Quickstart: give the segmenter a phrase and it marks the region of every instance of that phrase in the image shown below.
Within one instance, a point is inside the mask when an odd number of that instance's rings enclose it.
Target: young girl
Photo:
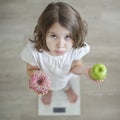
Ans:
[[[59,90],[63,89],[65,92],[68,98],[69,102],[73,103],[77,101],[77,95],[73,89],[70,83],[70,79],[74,79],[74,74],[79,75],[84,75],[89,76],[89,69],[83,65],[81,61],[82,57],[86,55],[89,51],[90,49],[89,45],[85,42],[85,37],[87,33],[87,27],[84,21],[82,20],[80,15],[73,7],[66,3],[62,2],[53,2],[48,5],[41,15],[35,28],[34,33],[34,39],[29,42],[22,52],[21,57],[22,55],[22,59],[26,62],[27,66],[26,68],[28,74],[30,78],[34,71],[41,71],[45,74],[49,76],[51,83],[51,90],[46,94],[42,96],[42,102],[45,104],[50,104],[53,90]]]

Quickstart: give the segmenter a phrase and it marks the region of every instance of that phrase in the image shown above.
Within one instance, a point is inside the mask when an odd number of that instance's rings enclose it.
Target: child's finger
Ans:
[[[101,83],[105,80],[96,80],[95,79],[96,83]]]

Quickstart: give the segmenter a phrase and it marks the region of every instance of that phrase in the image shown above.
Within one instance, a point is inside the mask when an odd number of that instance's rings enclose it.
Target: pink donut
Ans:
[[[33,73],[30,80],[29,81],[29,88],[31,88],[38,94],[42,94],[43,95],[47,93],[51,88],[50,85],[51,87],[50,82],[50,81],[47,75],[46,75],[41,71],[37,71]]]

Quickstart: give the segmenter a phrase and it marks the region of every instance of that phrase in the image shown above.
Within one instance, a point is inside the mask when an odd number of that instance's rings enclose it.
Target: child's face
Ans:
[[[48,47],[50,51],[48,53],[54,56],[59,56],[64,54],[72,48],[73,44],[72,36],[68,29],[67,29],[59,24],[57,21],[56,23],[52,25],[52,26],[48,31],[46,37],[46,41],[47,47]]]

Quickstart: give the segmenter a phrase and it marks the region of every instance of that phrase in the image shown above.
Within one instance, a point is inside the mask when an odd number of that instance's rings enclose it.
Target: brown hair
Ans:
[[[38,22],[35,28],[34,33],[34,40],[30,40],[34,42],[35,42],[35,48],[39,51],[40,49],[44,50],[49,51],[49,50],[46,44],[46,34],[47,32],[50,28],[55,22],[59,22],[59,23],[70,31],[72,35],[73,43],[73,48],[76,48],[81,47],[85,45],[84,43],[85,37],[87,33],[87,27],[85,23],[86,22],[83,22],[80,15],[73,7],[66,3],[62,2],[51,2],[46,8],[41,15],[38,20]]]

